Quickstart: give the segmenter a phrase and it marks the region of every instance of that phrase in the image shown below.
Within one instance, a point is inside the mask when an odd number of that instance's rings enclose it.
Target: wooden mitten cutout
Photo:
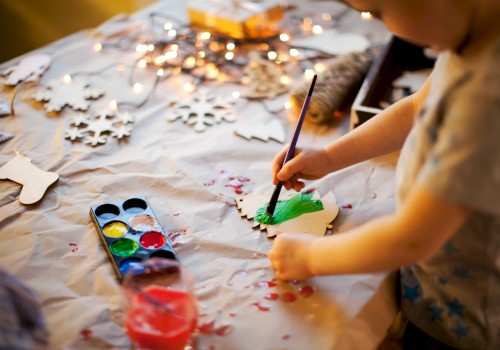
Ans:
[[[0,168],[0,179],[8,179],[20,184],[23,185],[20,196],[20,202],[23,204],[32,204],[40,200],[46,191],[48,187],[58,180],[59,176],[58,173],[42,171],[31,163],[31,159],[20,154],[18,150],[15,150],[16,156]]]

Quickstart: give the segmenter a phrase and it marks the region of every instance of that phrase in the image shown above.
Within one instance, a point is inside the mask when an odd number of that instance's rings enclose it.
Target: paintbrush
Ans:
[[[300,133],[303,122],[307,113],[308,106],[313,92],[317,77],[317,75],[314,75],[307,95],[304,101],[298,121],[295,130],[293,137],[283,162],[283,165],[293,158],[295,151],[296,144]],[[270,219],[274,213],[280,192],[283,185],[283,181],[279,181],[275,188],[273,192],[267,208],[266,213]]]

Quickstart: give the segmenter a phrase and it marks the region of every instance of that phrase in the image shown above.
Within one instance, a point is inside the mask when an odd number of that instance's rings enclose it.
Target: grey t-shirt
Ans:
[[[418,185],[440,198],[466,206],[472,211],[471,217],[434,257],[401,269],[402,310],[407,319],[433,337],[449,345],[463,349],[500,349],[500,40],[496,40],[478,56],[473,59],[464,58],[452,52],[442,52],[436,62],[428,98],[415,118],[414,127],[404,145],[398,165],[396,180],[398,208],[404,202],[412,187]]]

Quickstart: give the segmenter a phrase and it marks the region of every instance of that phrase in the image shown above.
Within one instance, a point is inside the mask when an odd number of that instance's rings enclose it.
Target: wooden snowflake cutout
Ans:
[[[14,86],[24,81],[33,81],[40,77],[44,72],[50,65],[51,61],[51,56],[46,54],[34,54],[24,58],[16,65],[9,68],[2,72],[2,75],[6,77],[4,81],[4,85],[10,86]]]
[[[236,120],[233,114],[233,102],[209,95],[207,92],[203,91],[194,95],[192,100],[185,101],[181,103],[174,103],[172,112],[167,117],[167,121],[174,121],[180,119],[188,125],[193,125],[195,130],[198,132],[206,131],[207,126],[211,126],[223,122],[221,121],[232,122]]]
[[[274,118],[271,122],[267,123],[262,122],[241,127],[235,130],[235,133],[240,136],[249,140],[252,138],[261,139],[259,140],[266,141],[273,139],[280,143],[284,143],[285,139],[285,132],[283,127],[279,121]]]
[[[236,198],[236,203],[242,217],[253,220],[252,225],[253,228],[257,227],[261,230],[267,230],[267,237],[274,237],[281,232],[300,233],[306,233],[318,236],[324,235],[327,229],[331,228],[332,221],[337,217],[339,210],[335,195],[331,192],[320,198],[318,192],[310,193],[308,200],[315,202],[320,201],[322,208],[321,210],[311,211],[294,217],[286,221],[281,222],[277,224],[268,224],[260,223],[254,219],[260,209],[267,206],[270,198],[270,194],[250,194]],[[289,193],[280,195],[279,201],[290,201],[294,196],[305,195],[301,193],[297,194]],[[278,213],[275,211],[274,217]]]
[[[105,144],[107,140],[110,136],[119,139],[130,136],[133,128],[127,124],[134,122],[135,118],[128,112],[120,112],[116,114],[110,109],[105,108],[97,111],[92,118],[85,114],[78,114],[73,117],[71,123],[74,126],[65,132],[65,138],[74,141],[81,139],[83,139],[86,144],[94,146]]]
[[[44,106],[47,112],[60,111],[63,107],[68,106],[76,110],[87,110],[90,104],[89,99],[97,99],[105,93],[100,89],[90,87],[90,83],[88,79],[81,77],[77,77],[72,79],[68,79],[64,82],[56,80],[51,80],[43,87],[36,92],[33,98],[38,101],[48,101]]]

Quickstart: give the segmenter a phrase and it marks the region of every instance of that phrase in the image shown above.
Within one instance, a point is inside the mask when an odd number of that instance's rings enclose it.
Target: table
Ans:
[[[133,111],[136,118],[131,135],[120,140],[111,137],[105,144],[94,147],[64,138],[75,112],[66,107],[60,114],[47,113],[41,103],[34,102],[30,97],[36,87],[27,87],[19,91],[14,104],[15,116],[0,118],[0,129],[16,136],[1,145],[0,166],[12,159],[16,148],[40,169],[58,173],[60,178],[35,205],[22,205],[18,198],[22,187],[11,181],[0,181],[0,267],[18,277],[37,293],[51,333],[50,349],[83,349],[130,348],[131,344],[122,328],[123,316],[119,283],[89,215],[90,206],[137,196],[146,196],[165,230],[169,233],[181,260],[195,276],[201,326],[213,323],[218,332],[200,332],[197,341],[197,349],[375,349],[384,336],[395,314],[392,285],[389,273],[311,278],[307,281],[276,281],[266,255],[273,242],[262,232],[251,228],[251,223],[239,215],[233,199],[238,196],[234,187],[228,186],[229,177],[243,177],[247,179],[239,189],[247,193],[272,193],[270,161],[283,145],[275,141],[247,140],[235,135],[234,129],[246,123],[278,119],[285,129],[288,141],[295,126],[287,120],[286,112],[270,113],[275,107],[284,105],[286,94],[265,103],[240,98],[234,106],[236,121],[232,123],[223,122],[199,133],[180,121],[166,122],[169,107],[166,101],[179,95],[183,81],[170,78],[161,81],[147,103]],[[340,234],[372,218],[394,210],[392,182],[397,155],[390,155],[353,166],[307,185],[322,194],[332,190],[343,207],[333,224],[332,234]],[[50,68],[42,77],[41,83],[77,72],[96,72],[112,64],[134,65],[137,53],[124,50],[93,50],[98,40],[87,30],[35,51],[51,54],[53,58]],[[90,102],[95,110],[107,106],[111,99],[139,103],[141,99],[127,83],[127,70],[109,69],[93,76],[106,92],[104,97]],[[348,131],[348,117],[333,126],[309,126],[304,128],[298,145],[321,146]],[[375,43],[381,43],[386,34],[379,23],[362,21],[353,10],[341,19],[338,29],[365,34]],[[159,2],[133,15],[131,20],[142,20],[155,11],[186,19],[183,1],[170,0]],[[236,84],[210,83],[211,92],[226,97],[239,88]],[[319,11],[332,4],[323,1],[312,4],[298,2],[299,11]],[[268,293],[293,293],[295,302],[264,299]],[[3,87],[0,98],[8,102],[15,89]],[[302,287],[313,287],[312,295],[301,294]],[[2,70],[16,63],[18,58],[0,66]],[[303,81],[302,74],[293,78],[295,85]],[[144,85],[144,91],[151,87],[150,79]]]

